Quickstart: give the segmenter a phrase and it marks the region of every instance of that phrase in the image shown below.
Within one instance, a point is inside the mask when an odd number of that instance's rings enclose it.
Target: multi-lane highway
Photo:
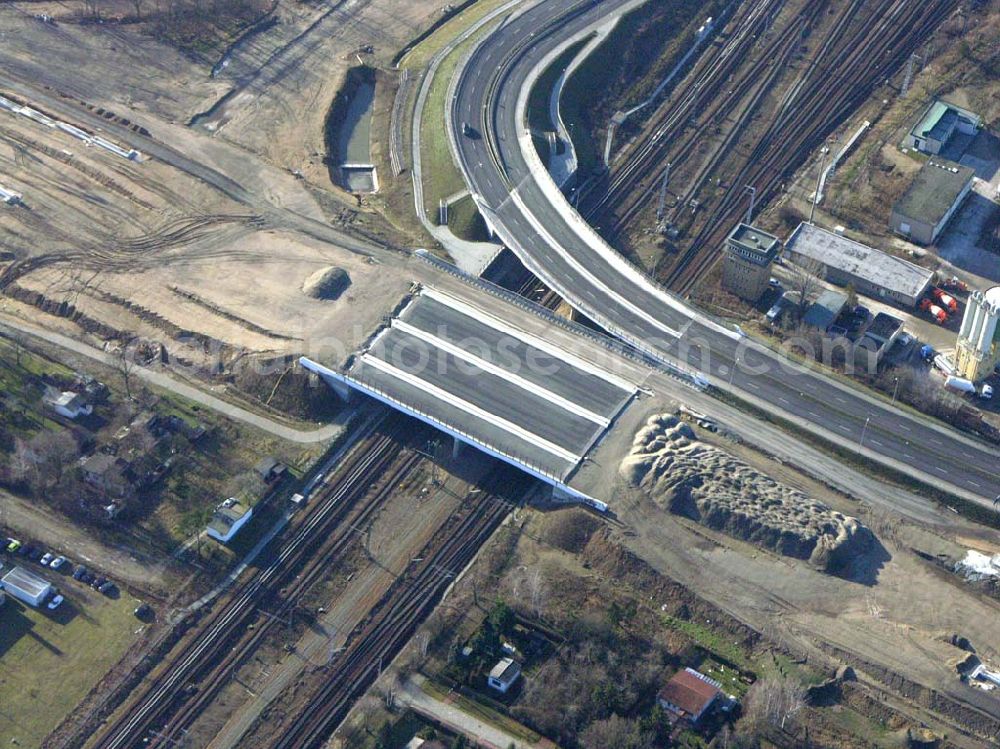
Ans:
[[[541,69],[572,41],[609,16],[635,4],[635,0],[545,0],[507,19],[480,41],[458,73],[449,121],[450,136],[466,179],[489,224],[527,267],[573,306],[617,336],[662,361],[681,364],[709,375],[711,380],[772,411],[790,417],[824,436],[988,506],[1000,492],[1000,451],[930,420],[894,407],[876,397],[816,371],[795,366],[781,356],[698,313],[628,264],[590,229],[556,189],[533,152],[523,116],[530,85]]]

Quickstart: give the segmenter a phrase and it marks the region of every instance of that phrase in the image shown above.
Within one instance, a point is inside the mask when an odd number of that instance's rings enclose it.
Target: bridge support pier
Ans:
[[[453,437],[452,458],[454,460],[458,458],[465,443],[457,437]]]

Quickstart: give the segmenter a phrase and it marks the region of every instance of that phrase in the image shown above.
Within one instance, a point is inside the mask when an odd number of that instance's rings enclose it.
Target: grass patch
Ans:
[[[435,219],[439,201],[465,189],[465,182],[452,156],[448,133],[445,127],[449,85],[460,63],[481,37],[490,32],[490,24],[455,48],[441,63],[430,86],[422,115],[420,135],[421,143],[422,180],[424,185],[425,211]]]
[[[723,638],[721,634],[709,625],[687,619],[682,619],[668,615],[663,615],[661,619],[664,625],[685,635],[702,648],[743,669],[750,670],[750,665],[742,649]]]
[[[419,69],[427,66],[436,54],[460,34],[497,8],[505,4],[509,0],[479,0],[464,10],[456,14],[436,29],[432,34],[415,46],[404,55],[399,62],[399,68]]]
[[[446,702],[468,714],[530,744],[534,744],[540,741],[542,737],[522,724],[479,702],[471,699],[457,692],[449,690],[431,679],[427,679],[421,685],[421,689],[430,696],[442,702]]]
[[[468,241],[488,241],[490,236],[487,226],[471,196],[466,196],[450,206],[449,211],[449,227],[455,236]]]
[[[33,609],[9,597],[0,608],[0,713],[0,744],[36,748],[56,726],[86,695],[115,662],[119,661],[135,639],[139,623],[131,614],[138,601],[123,593],[119,600],[109,599],[89,589],[82,589],[68,583],[64,585],[66,600],[55,612]]]

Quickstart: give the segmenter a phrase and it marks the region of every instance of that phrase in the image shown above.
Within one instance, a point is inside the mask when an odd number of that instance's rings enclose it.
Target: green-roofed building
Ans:
[[[970,111],[956,105],[940,100],[935,100],[925,110],[917,123],[906,136],[903,146],[934,155],[941,153],[947,143],[956,132],[968,135],[974,135],[981,124],[981,117]]]
[[[891,228],[897,233],[919,244],[931,244],[936,240],[947,223],[953,217],[972,188],[975,173],[973,169],[946,161],[932,159],[925,164],[917,174],[907,190],[894,206],[890,219]]]

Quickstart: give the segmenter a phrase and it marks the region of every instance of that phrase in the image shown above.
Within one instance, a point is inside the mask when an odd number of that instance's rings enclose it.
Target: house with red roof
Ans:
[[[669,713],[673,721],[686,720],[695,725],[719,699],[723,694],[721,684],[691,668],[687,668],[674,674],[657,695],[658,704]]]

